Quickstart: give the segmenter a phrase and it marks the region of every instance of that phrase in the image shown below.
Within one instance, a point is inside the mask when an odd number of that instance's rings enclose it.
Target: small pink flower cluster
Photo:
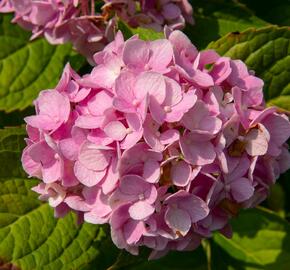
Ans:
[[[220,56],[212,50],[199,52],[183,33],[177,30],[168,34],[168,38],[152,41],[142,41],[136,36],[124,42],[122,34],[118,32],[115,40],[93,57],[97,65],[90,74],[80,77],[67,65],[55,90],[43,90],[35,102],[36,114],[25,119],[29,136],[22,160],[25,171],[32,177],[43,180],[34,190],[55,209],[55,215],[60,218],[71,210],[77,213],[80,220],[96,224],[110,223],[112,240],[119,248],[123,248],[134,254],[138,254],[138,246],[146,246],[152,249],[151,258],[158,258],[170,250],[189,250],[198,247],[202,238],[210,237],[212,232],[218,230],[227,236],[232,233],[228,221],[241,208],[253,207],[266,198],[270,187],[281,173],[289,169],[290,157],[286,142],[290,135],[290,123],[286,116],[278,113],[275,108],[265,108],[262,89],[263,81],[255,76],[242,61]]]
[[[127,22],[133,28],[141,26],[141,27],[150,28],[160,32],[162,31],[165,25],[173,29],[181,29],[185,27],[186,22],[190,24],[194,24],[193,13],[192,7],[187,0],[119,0],[105,0],[106,3],[103,7],[104,10],[114,10],[119,17],[123,20]]]
[[[69,41],[72,42],[76,50],[88,58],[91,63],[93,54],[103,49],[106,44],[114,39],[115,28],[117,27],[116,19],[119,17],[128,23],[133,27],[141,26],[156,29],[154,30],[163,31],[163,26],[167,25],[173,29],[182,28],[185,26],[185,18],[188,22],[193,23],[192,14],[192,8],[187,0],[130,0],[105,0],[102,6],[98,13],[95,4],[95,0],[28,0],[2,0],[0,4],[0,13],[15,12],[15,16],[13,22],[17,23],[22,27],[32,31],[32,39],[43,35],[51,44],[61,44]]]

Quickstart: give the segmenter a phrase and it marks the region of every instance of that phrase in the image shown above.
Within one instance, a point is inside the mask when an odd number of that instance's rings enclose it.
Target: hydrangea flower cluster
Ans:
[[[117,26],[117,16],[133,27],[141,26],[154,29],[158,31],[162,31],[165,25],[173,29],[179,29],[185,27],[185,21],[193,24],[192,13],[192,8],[187,0],[121,0],[105,0],[99,11],[94,0],[10,0],[1,0],[0,7],[0,13],[15,12],[15,16],[13,22],[17,23],[22,27],[32,31],[32,39],[43,35],[51,44],[61,44],[69,41],[73,43],[75,49],[88,58],[91,64],[93,62],[92,58],[94,53],[103,49],[105,45],[114,39],[115,30]]]
[[[54,208],[56,217],[62,217],[70,211],[77,212],[80,221],[96,224],[110,224],[112,240],[117,246],[137,255],[139,246],[146,246],[153,250],[149,258],[158,258],[170,250],[192,250],[200,244],[201,239],[210,237],[213,231],[219,231],[230,238],[231,232],[229,221],[242,208],[253,207],[266,198],[270,187],[281,173],[289,169],[290,157],[286,142],[290,135],[289,119],[274,108],[265,108],[262,89],[263,81],[255,76],[242,61],[219,56],[214,50],[199,51],[182,32],[176,30],[168,34],[167,38],[153,41],[144,41],[135,36],[125,42],[119,31],[115,40],[102,51],[94,55],[96,66],[91,73],[81,77],[67,65],[55,90],[43,90],[35,102],[36,114],[25,119],[29,136],[22,158],[23,167],[30,176],[42,179],[41,183],[33,189]]]

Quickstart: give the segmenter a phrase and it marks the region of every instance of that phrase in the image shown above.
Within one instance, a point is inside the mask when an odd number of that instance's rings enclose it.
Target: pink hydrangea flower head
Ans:
[[[29,176],[39,178],[41,183],[32,189],[54,208],[56,217],[62,217],[70,211],[77,213],[80,221],[96,224],[109,224],[113,241],[117,247],[127,250],[133,254],[138,254],[139,247],[145,246],[153,250],[149,258],[159,258],[171,250],[191,250],[196,248],[203,238],[209,238],[215,230],[228,237],[232,236],[229,221],[242,208],[254,207],[266,198],[270,188],[279,176],[289,168],[290,156],[286,142],[290,136],[290,120],[275,108],[265,108],[262,89],[264,83],[250,71],[242,61],[220,56],[212,50],[199,52],[185,35],[177,30],[171,33],[168,38],[155,41],[142,41],[137,36],[125,41],[120,31],[115,40],[93,57],[97,65],[90,74],[80,76],[67,64],[60,80],[54,90],[43,90],[35,101],[36,114],[25,118],[28,136],[22,158],[23,167]],[[175,17],[179,12],[177,8],[179,2],[163,1],[161,5],[167,16]],[[147,9],[150,1],[144,1]],[[213,68],[207,69],[209,63]],[[118,1],[110,1],[115,5]]]

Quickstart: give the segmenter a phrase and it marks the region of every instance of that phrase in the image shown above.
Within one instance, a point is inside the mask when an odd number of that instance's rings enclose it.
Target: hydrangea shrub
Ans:
[[[122,270],[169,269],[288,269],[290,249],[290,205],[286,198],[290,193],[289,177],[290,157],[288,148],[290,132],[289,65],[290,31],[288,26],[287,5],[279,0],[273,8],[249,3],[245,0],[238,1],[138,0],[0,0],[0,164],[0,269]],[[26,121],[26,131],[22,126]]]

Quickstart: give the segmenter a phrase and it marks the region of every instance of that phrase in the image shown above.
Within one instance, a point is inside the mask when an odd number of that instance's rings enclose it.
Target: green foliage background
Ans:
[[[123,251],[118,251],[111,242],[109,229],[105,226],[98,226],[90,224],[77,225],[75,216],[71,214],[63,219],[55,219],[51,208],[45,203],[40,202],[30,188],[38,182],[34,179],[28,179],[21,168],[20,156],[24,146],[25,130],[22,126],[24,117],[33,113],[32,103],[42,89],[53,88],[58,81],[65,63],[69,61],[76,70],[83,72],[90,69],[84,58],[76,54],[72,49],[70,44],[59,46],[52,46],[43,39],[29,40],[31,34],[10,23],[12,16],[0,14],[0,21],[0,242],[0,269],[48,269],[115,270],[119,269],[134,270],[166,270],[201,269],[222,270],[226,269],[249,270],[259,269],[276,270],[290,270],[290,172],[284,174],[273,188],[269,198],[262,208],[242,211],[238,217],[232,220],[234,234],[231,240],[217,234],[210,240],[206,241],[194,252],[173,252],[160,260],[148,262],[146,258],[148,251],[142,249],[141,256],[135,257]],[[187,26],[185,32],[199,49],[212,48],[217,50],[220,54],[241,59],[265,81],[265,96],[268,104],[277,106],[286,111],[290,111],[290,0],[267,1],[261,0],[191,0],[195,10],[196,26]],[[121,22],[119,26],[127,38],[137,33],[145,40],[160,38],[163,34],[144,29],[131,29]]]

